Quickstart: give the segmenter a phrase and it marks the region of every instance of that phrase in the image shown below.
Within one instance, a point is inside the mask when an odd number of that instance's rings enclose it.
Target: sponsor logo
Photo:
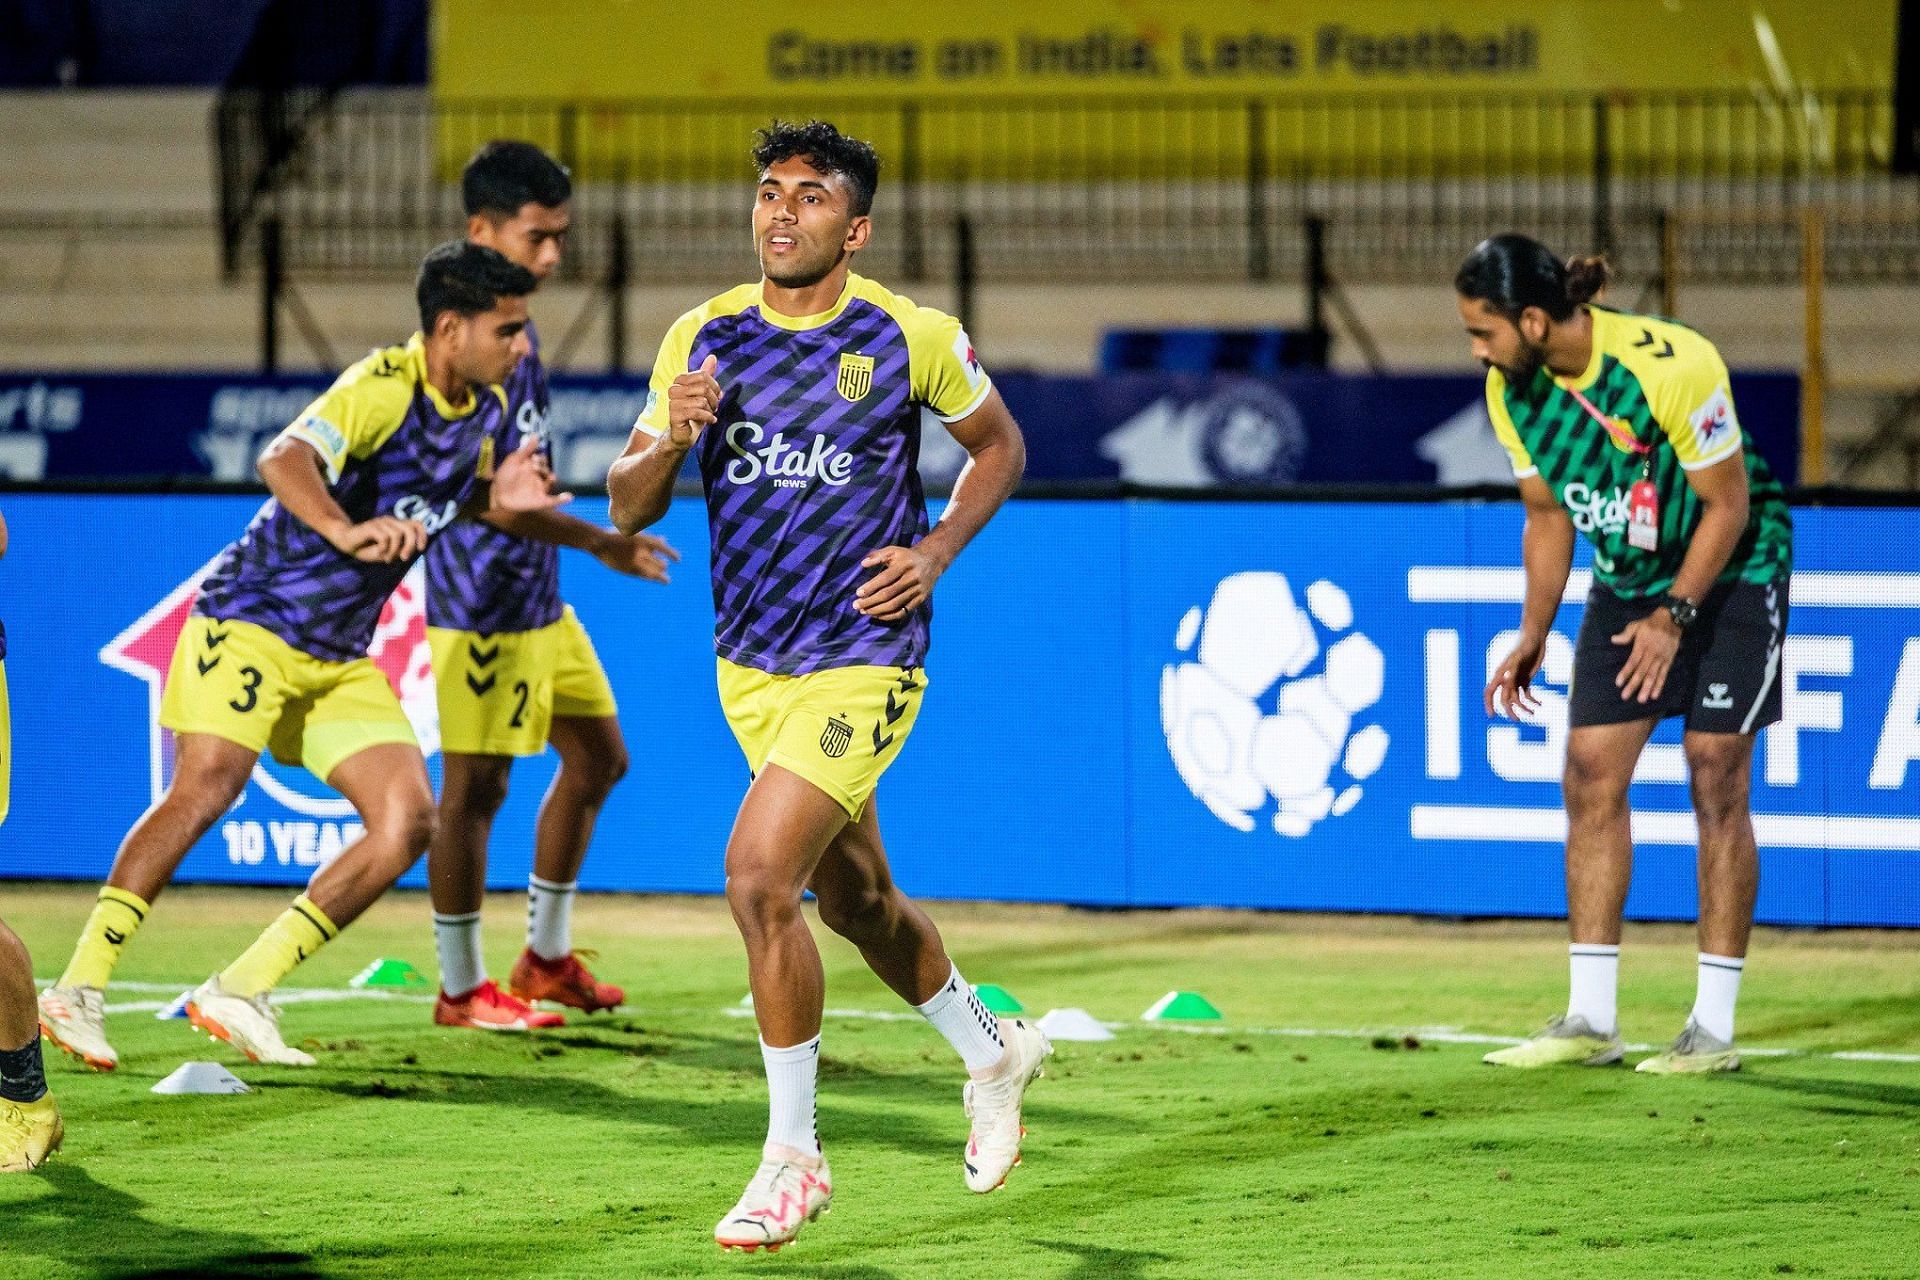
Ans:
[[[838,450],[824,435],[815,435],[808,446],[789,445],[784,432],[776,432],[769,441],[761,424],[740,421],[727,429],[726,442],[737,458],[726,468],[725,477],[734,484],[750,484],[766,476],[778,487],[807,488],[815,479],[831,487],[844,486],[852,477],[853,455]]]
[[[1710,709],[1731,709],[1734,705],[1732,699],[1729,695],[1729,686],[1724,683],[1715,682],[1709,685],[1708,694],[1702,700],[1702,707]]]
[[[1576,528],[1583,533],[1601,532],[1611,534],[1618,533],[1626,528],[1629,518],[1629,498],[1627,489],[1616,487],[1609,493],[1577,481],[1567,484],[1562,490],[1561,501]]]
[[[1738,427],[1731,402],[1725,388],[1716,388],[1712,396],[1689,416],[1689,423],[1695,434],[1697,444],[1703,449],[1717,446],[1729,432],[1737,433]]]
[[[962,328],[956,334],[952,349],[966,373],[970,387],[976,389],[984,382],[986,376],[970,338]]]
[[[875,361],[874,357],[844,352],[840,357],[836,383],[836,389],[841,397],[851,402],[858,402],[869,394],[872,388]]]
[[[417,495],[409,495],[396,501],[393,510],[393,515],[399,519],[412,521],[422,524],[430,535],[437,533],[459,516],[459,502],[450,499],[436,507]],[[491,471],[491,450],[484,450],[482,460],[487,472]]]
[[[1183,404],[1171,397],[1159,399],[1107,434],[1100,443],[1101,455],[1118,463],[1121,479],[1141,483],[1181,486],[1211,486],[1217,484],[1286,484],[1298,478],[1307,451],[1307,432],[1300,411],[1285,395],[1263,383],[1250,380],[1223,387],[1206,399]]]
[[[1324,578],[1307,587],[1303,608],[1283,573],[1246,571],[1220,581],[1208,605],[1189,608],[1176,633],[1176,648],[1196,659],[1166,665],[1161,680],[1161,723],[1175,768],[1191,792],[1223,823],[1249,833],[1262,813],[1281,837],[1301,838],[1321,821],[1349,813],[1363,796],[1362,783],[1383,765],[1389,743],[1388,733],[1376,723],[1355,730],[1354,719],[1381,700],[1385,657],[1371,639],[1356,630],[1347,591]]]

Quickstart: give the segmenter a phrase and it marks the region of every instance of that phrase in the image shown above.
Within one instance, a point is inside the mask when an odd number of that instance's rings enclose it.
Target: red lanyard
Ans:
[[[1565,390],[1580,404],[1590,417],[1602,426],[1616,445],[1625,450],[1642,457],[1652,452],[1653,445],[1641,443],[1633,432],[1622,424],[1605,416],[1578,390],[1570,386],[1564,386]]]

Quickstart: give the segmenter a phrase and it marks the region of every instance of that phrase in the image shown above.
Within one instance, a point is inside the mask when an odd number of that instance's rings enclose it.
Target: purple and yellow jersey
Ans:
[[[718,422],[705,428],[696,447],[709,511],[717,652],[730,662],[783,676],[857,665],[922,666],[928,648],[930,609],[923,607],[896,624],[882,624],[854,610],[855,590],[876,571],[861,567],[862,558],[885,546],[911,546],[929,530],[917,467],[922,406],[951,423],[978,410],[992,387],[958,321],[853,274],[837,304],[823,314],[793,319],[760,306],[761,284],[744,285],[712,299],[676,321],[663,341],[638,429],[657,436],[667,430],[667,391],[674,378],[714,356],[723,397]]]
[[[426,617],[430,627],[490,634],[531,631],[549,626],[562,616],[557,546],[520,537],[478,520],[464,520],[451,526],[432,542],[426,557]],[[529,434],[539,440],[542,451],[551,457],[548,427],[549,393],[537,335],[531,322],[525,329],[533,350],[520,361],[505,385],[510,426],[506,448],[514,448]]]
[[[435,536],[454,523],[464,505],[492,473],[494,459],[510,447],[505,395],[499,387],[475,388],[470,406],[457,411],[427,382],[423,340],[417,333],[406,345],[377,350],[348,369],[281,434],[309,445],[320,455],[331,494],[354,523],[385,515],[419,521]],[[247,621],[263,627],[300,652],[328,661],[347,662],[365,656],[384,603],[406,574],[412,562],[368,563],[341,552],[270,498],[239,539],[223,550],[201,585],[192,613],[213,619]]]

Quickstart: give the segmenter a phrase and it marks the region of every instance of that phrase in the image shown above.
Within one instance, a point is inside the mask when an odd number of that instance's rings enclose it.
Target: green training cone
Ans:
[[[376,960],[349,982],[351,986],[357,988],[424,988],[430,985],[425,977],[406,961],[393,958],[381,958]]]
[[[1024,1007],[1019,1000],[1003,987],[990,983],[974,984],[973,990],[983,1005],[989,1010],[998,1014],[1016,1014],[1024,1012]]]
[[[1150,1021],[1167,1020],[1221,1020],[1223,1015],[1211,1002],[1197,992],[1179,991],[1170,991],[1141,1015],[1142,1020]]]

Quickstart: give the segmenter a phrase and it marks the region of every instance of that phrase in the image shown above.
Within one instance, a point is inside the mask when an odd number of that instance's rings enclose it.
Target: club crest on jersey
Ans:
[[[851,402],[857,402],[865,397],[872,388],[875,358],[870,356],[843,352],[840,357],[836,386],[840,396]]]
[[[850,745],[853,730],[851,724],[839,716],[834,714],[829,720],[819,740],[820,748],[827,757],[837,759],[844,756]]]

